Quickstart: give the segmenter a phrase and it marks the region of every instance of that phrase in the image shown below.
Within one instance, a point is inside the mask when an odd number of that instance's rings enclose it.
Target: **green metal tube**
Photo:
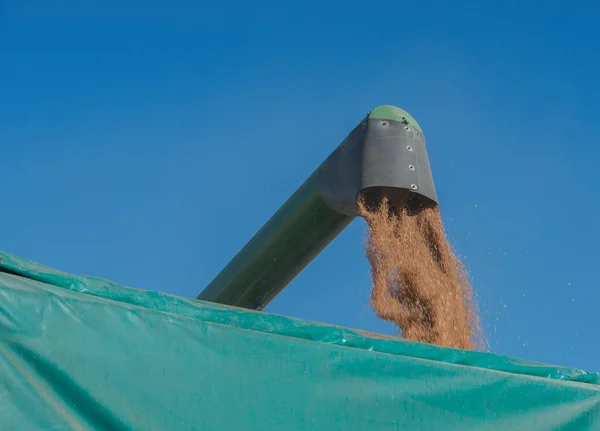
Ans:
[[[261,310],[349,224],[357,216],[356,197],[363,190],[381,187],[390,187],[414,191],[423,186],[418,192],[436,201],[432,178],[430,183],[419,183],[419,179],[430,178],[429,166],[425,153],[425,168],[417,174],[419,148],[425,150],[421,129],[409,114],[396,107],[385,105],[373,110],[348,136],[325,161],[284,204],[198,296],[198,299],[246,308]]]
[[[240,251],[234,258],[200,294],[198,299],[253,309],[262,309],[323,249],[351,222],[354,217],[341,214],[330,208],[321,198],[316,187],[316,174],[313,174],[288,200]]]

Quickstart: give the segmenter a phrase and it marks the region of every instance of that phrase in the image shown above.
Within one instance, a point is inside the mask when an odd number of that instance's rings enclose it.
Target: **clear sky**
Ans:
[[[0,227],[1,249],[71,272],[102,276],[127,285],[192,297],[197,294],[373,106],[392,103],[409,111],[424,129],[447,232],[471,271],[492,352],[600,372],[599,210],[600,8],[595,1],[425,1],[402,3],[328,2],[68,1],[0,1]],[[356,220],[268,307],[267,311],[391,334],[395,328],[376,319],[368,309],[369,269],[363,250],[364,221]]]

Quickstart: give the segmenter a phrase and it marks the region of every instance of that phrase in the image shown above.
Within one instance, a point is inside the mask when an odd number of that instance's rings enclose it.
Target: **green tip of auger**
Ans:
[[[412,116],[404,110],[392,105],[381,105],[372,110],[369,115],[369,118],[374,119],[380,119],[384,120],[399,121],[404,123],[414,128],[422,133],[420,126]]]

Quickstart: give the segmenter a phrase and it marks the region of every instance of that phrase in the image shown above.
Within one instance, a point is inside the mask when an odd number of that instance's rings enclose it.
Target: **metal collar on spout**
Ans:
[[[398,189],[413,193],[426,204],[437,204],[437,197],[429,162],[423,134],[419,125],[409,114],[397,107],[385,105],[375,109],[363,120],[325,161],[318,170],[318,188],[325,201],[335,210],[341,213],[354,216],[359,214],[356,199],[363,190],[377,188]]]
[[[200,294],[198,299],[242,307],[261,310],[322,250],[358,215],[357,197],[364,192],[384,189],[406,193],[415,200],[426,205],[437,205],[437,198],[422,131],[418,124],[408,113],[394,106],[384,105],[372,110],[322,164],[238,253]],[[366,192],[363,196],[376,196]]]

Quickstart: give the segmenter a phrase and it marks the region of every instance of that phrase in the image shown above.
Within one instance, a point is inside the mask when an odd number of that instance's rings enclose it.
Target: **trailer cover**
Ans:
[[[0,251],[0,430],[203,430],[208,431],[261,430],[387,430],[486,430],[503,431],[600,430],[600,378],[599,374],[484,353],[463,351],[366,334],[355,330],[126,287],[100,278],[67,274]]]

